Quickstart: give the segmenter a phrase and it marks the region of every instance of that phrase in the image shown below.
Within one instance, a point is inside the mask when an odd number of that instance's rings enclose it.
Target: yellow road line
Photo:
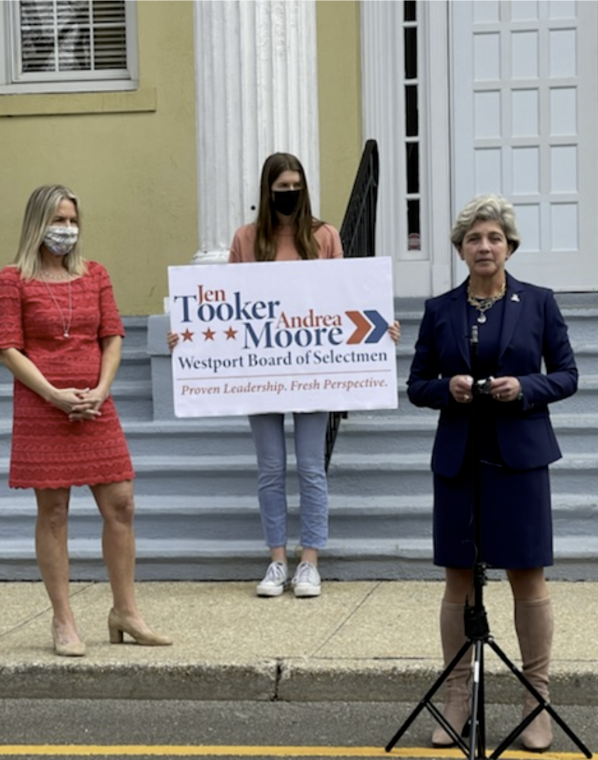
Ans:
[[[374,758],[384,757],[391,758],[464,758],[463,753],[457,749],[442,750],[427,748],[394,748],[389,754],[381,747],[330,747],[318,746],[310,747],[288,746],[227,746],[127,745],[0,745],[0,756],[55,757],[66,756],[99,757],[115,756],[124,757],[146,756],[165,757],[212,757],[225,756],[274,758],[278,757],[297,758],[305,757]],[[551,752],[544,752],[541,760],[579,760],[581,753]],[[539,759],[537,754],[523,751],[506,751],[500,757],[515,760]]]

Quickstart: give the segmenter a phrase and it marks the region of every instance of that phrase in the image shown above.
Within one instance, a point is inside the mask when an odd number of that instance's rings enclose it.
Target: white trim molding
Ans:
[[[449,86],[449,10],[447,0],[435,0],[435,2],[422,2],[423,26],[423,42],[426,52],[424,77],[426,85],[422,92],[425,104],[426,122],[424,143],[429,156],[426,163],[428,192],[425,197],[426,203],[422,210],[422,215],[425,219],[430,257],[430,296],[438,295],[453,287],[453,261],[456,255],[450,242],[450,233],[454,211],[451,193],[451,144]]]
[[[67,4],[58,5],[56,1],[21,4],[18,0],[0,3],[0,95],[13,95],[57,93],[132,91],[138,89],[137,7],[135,2],[126,0],[122,7],[117,4],[109,5],[103,12],[96,13],[91,1],[75,6]]]
[[[394,262],[395,293],[399,296],[429,296],[446,290],[451,285],[450,215],[451,209],[449,171],[450,163],[448,44],[448,12],[446,0],[432,2],[417,1],[415,19],[404,19],[405,3],[372,1],[361,3],[362,77],[364,139],[377,139],[380,153],[380,183],[377,238],[377,254],[393,256]],[[417,88],[418,193],[420,201],[420,231],[418,245],[410,246],[407,220],[408,174],[406,147],[415,137],[406,134],[405,83]],[[416,76],[405,71],[405,29],[417,30]]]
[[[255,218],[259,195],[259,179],[263,160],[273,152],[289,152],[298,156],[306,171],[314,213],[319,213],[319,146],[318,123],[316,23],[315,0],[220,0],[205,2],[195,0],[196,77],[199,247],[192,263],[214,263],[226,261],[234,230]]]

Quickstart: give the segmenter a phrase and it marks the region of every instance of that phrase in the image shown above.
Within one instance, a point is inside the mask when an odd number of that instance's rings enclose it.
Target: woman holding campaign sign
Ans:
[[[339,234],[335,228],[312,217],[309,193],[302,164],[295,156],[284,153],[276,153],[267,158],[262,169],[258,214],[255,222],[241,227],[234,235],[229,258],[230,263],[342,258],[343,253]],[[294,414],[294,440],[300,491],[301,542],[302,556],[291,583],[296,597],[313,597],[321,594],[321,580],[317,567],[318,551],[326,546],[328,535],[328,498],[325,465],[325,438],[328,420],[327,411]],[[258,495],[265,539],[270,550],[271,562],[263,579],[257,586],[257,595],[266,597],[279,596],[288,584],[287,541],[286,454],[283,414],[258,414],[249,417],[258,463]]]
[[[241,227],[234,235],[229,258],[229,263],[269,262],[343,258],[340,234],[334,227],[313,217],[304,169],[297,157],[286,153],[275,153],[267,158],[262,169],[258,213],[255,222]],[[325,439],[329,413],[323,410],[306,413],[294,412],[294,440],[300,491],[301,559],[290,583],[296,597],[315,597],[321,594],[321,581],[317,566],[319,551],[326,546],[328,537],[328,497],[325,467]],[[262,581],[257,586],[257,596],[272,597],[280,596],[289,585],[287,541],[286,451],[283,413],[251,414],[249,418],[258,461],[258,496],[265,539],[270,551],[271,562]],[[396,321],[388,330],[396,343],[401,333]],[[178,343],[178,335],[169,332],[168,341],[171,349]]]
[[[169,645],[172,641],[151,631],[136,606],[134,590],[135,546],[134,530],[133,467],[110,390],[120,362],[123,329],[108,274],[102,264],[82,259],[80,204],[74,193],[61,184],[38,187],[28,200],[16,260],[0,272],[0,359],[15,377],[12,446],[9,483],[12,488],[34,488],[37,503],[36,556],[53,611],[51,630],[57,655],[78,657],[85,655],[85,645],[78,633],[69,600],[69,566],[67,528],[71,487],[88,485],[104,521],[103,550],[114,602],[107,619],[111,643],[121,643],[125,632],[142,645]]]

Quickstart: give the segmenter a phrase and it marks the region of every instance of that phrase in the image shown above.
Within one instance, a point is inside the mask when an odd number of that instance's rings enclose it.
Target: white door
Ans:
[[[450,4],[453,161],[453,215],[474,195],[496,192],[510,199],[515,205],[522,238],[522,245],[508,265],[515,277],[561,291],[598,291],[597,135],[598,57],[595,43],[598,38],[597,3],[568,0],[488,0],[484,2],[464,2],[453,0]],[[461,281],[466,273],[462,263],[456,263],[455,282]]]

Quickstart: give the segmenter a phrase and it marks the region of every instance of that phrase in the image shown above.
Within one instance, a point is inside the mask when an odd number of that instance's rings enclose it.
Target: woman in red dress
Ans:
[[[125,632],[144,645],[169,645],[172,641],[153,632],[144,621],[136,605],[134,591],[135,557],[133,479],[132,463],[110,390],[120,362],[123,330],[107,272],[101,264],[82,259],[80,248],[80,213],[78,197],[61,185],[37,187],[27,204],[16,262],[0,271],[0,360],[15,376],[12,448],[9,483],[12,488],[34,488],[37,502],[36,557],[53,609],[52,632],[56,654],[67,656],[84,656],[86,647],[78,634],[69,600],[69,564],[67,542],[67,521],[71,487],[89,485],[104,522],[102,544],[114,602],[108,618],[110,642],[121,643]]]

